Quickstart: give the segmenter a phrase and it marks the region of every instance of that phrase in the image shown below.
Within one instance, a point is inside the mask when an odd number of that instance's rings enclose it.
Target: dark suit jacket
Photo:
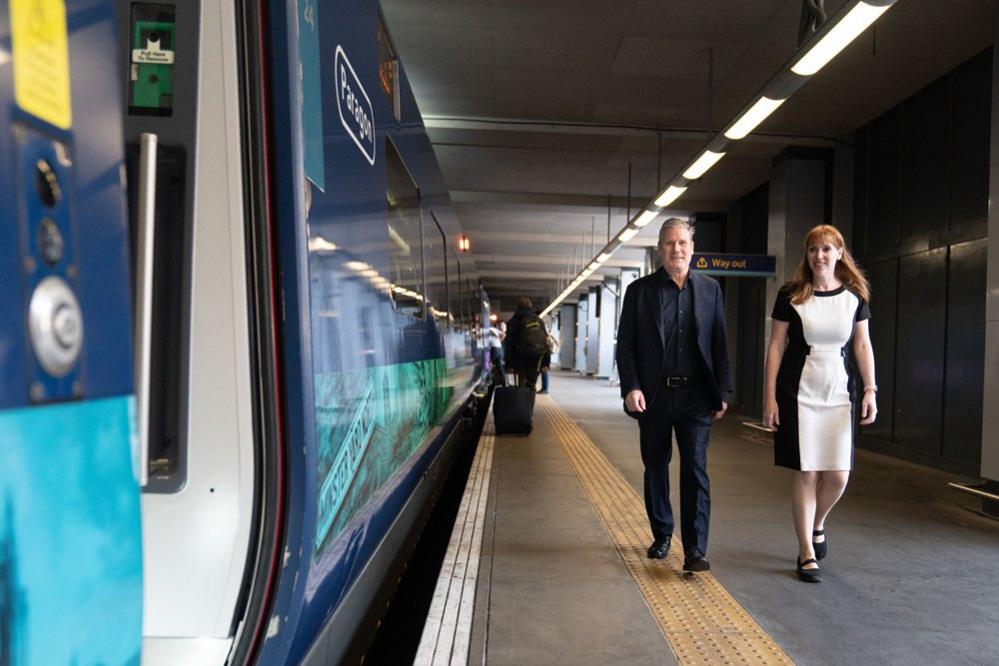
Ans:
[[[661,382],[665,337],[662,327],[661,297],[659,279],[661,270],[630,283],[625,295],[618,330],[616,357],[622,398],[635,389],[641,389],[645,397],[647,410],[652,406]],[[697,361],[709,390],[709,396],[714,410],[720,410],[722,401],[728,402],[732,390],[727,345],[724,305],[720,286],[712,278],[691,272],[688,276],[690,286],[693,290],[694,318],[697,346]]]

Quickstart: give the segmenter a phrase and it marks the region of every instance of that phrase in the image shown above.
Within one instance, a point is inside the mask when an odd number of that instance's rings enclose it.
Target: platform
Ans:
[[[416,663],[562,664],[767,663],[830,664],[879,663],[989,663],[998,652],[999,599],[999,523],[978,514],[975,500],[947,488],[955,476],[859,450],[855,470],[845,496],[828,521],[829,557],[823,561],[823,584],[801,584],[793,573],[796,550],[788,499],[789,471],[773,467],[771,446],[745,436],[738,417],[726,417],[714,429],[708,456],[713,499],[709,574],[684,574],[680,569],[682,551],[676,538],[667,561],[650,561],[643,556],[650,539],[641,496],[642,473],[637,424],[621,412],[618,390],[601,381],[555,372],[550,396],[538,396],[534,433],[529,437],[494,437],[488,423],[469,484],[480,484],[456,534],[465,536],[459,570],[453,566],[461,548],[457,545],[439,588]],[[451,608],[443,626],[432,614]],[[679,487],[674,455],[672,488]]]

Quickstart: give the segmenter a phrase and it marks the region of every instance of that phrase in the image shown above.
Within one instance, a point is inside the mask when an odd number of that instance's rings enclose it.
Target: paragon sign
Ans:
[[[340,119],[344,127],[362,153],[372,166],[375,162],[375,130],[373,108],[369,97],[349,61],[342,47],[338,44],[335,57],[336,83],[336,94]]]

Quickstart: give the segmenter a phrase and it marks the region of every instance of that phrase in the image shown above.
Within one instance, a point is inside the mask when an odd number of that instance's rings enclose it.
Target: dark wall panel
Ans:
[[[872,123],[869,138],[869,200],[866,241],[866,253],[869,258],[886,258],[896,255],[899,235],[899,166],[900,112],[897,107],[883,115]]]
[[[940,130],[940,120],[948,117],[949,95],[949,80],[945,77],[907,100],[902,107],[901,122],[900,180],[901,184],[900,209],[901,223],[899,227],[898,252],[909,253],[930,249],[929,237],[931,229],[946,229],[948,216],[949,132]]]
[[[767,241],[769,210],[769,184],[763,184],[742,198],[742,220],[740,245],[742,253],[755,254],[767,254]]]
[[[879,415],[874,424],[865,427],[862,431],[863,437],[868,435],[888,441],[892,439],[893,428],[894,400],[893,379],[895,372],[896,324],[897,310],[897,283],[898,261],[894,259],[873,264],[865,267],[871,284],[871,318],[869,324],[870,334],[875,357],[875,375],[879,388],[877,396]]]
[[[895,382],[895,410],[894,439],[897,444],[935,455],[940,453],[945,347],[946,270],[947,250],[943,248],[903,257],[899,261],[896,365]]]
[[[987,251],[987,238],[955,245],[950,248],[948,291],[945,399],[943,438],[943,456],[978,465],[981,455],[984,346],[983,323],[985,319]]]
[[[762,411],[764,343],[764,331],[766,287],[765,280],[761,278],[739,278],[739,323],[736,377],[738,378],[737,394],[742,411],[752,414]]]
[[[992,53],[991,49],[961,66],[952,75],[952,105],[950,125],[951,136],[950,243],[984,237],[987,233],[989,171],[990,123]]]
[[[853,243],[853,253],[857,256],[867,256],[868,184],[868,167],[869,129],[865,127],[855,133],[854,150],[854,199],[853,210],[854,214]]]

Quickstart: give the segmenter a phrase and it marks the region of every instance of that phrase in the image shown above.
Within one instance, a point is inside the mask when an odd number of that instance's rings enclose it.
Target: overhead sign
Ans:
[[[696,253],[692,256],[691,269],[703,274],[723,276],[768,277],[775,275],[776,270],[776,260],[774,256],[762,255],[707,253]]]
[[[344,127],[362,153],[372,166],[375,162],[375,130],[373,108],[369,97],[349,61],[342,47],[338,44],[335,57],[336,83],[336,94],[340,119]]]

